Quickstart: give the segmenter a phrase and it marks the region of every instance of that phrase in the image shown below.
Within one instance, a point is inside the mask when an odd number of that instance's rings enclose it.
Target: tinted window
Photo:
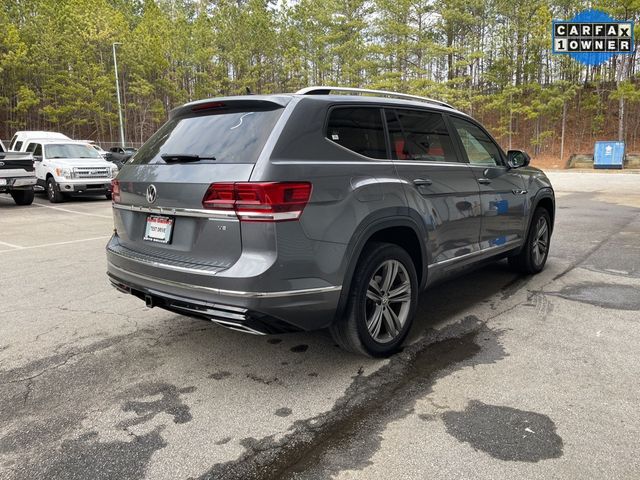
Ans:
[[[327,131],[327,138],[340,145],[361,155],[378,159],[387,159],[386,144],[380,110],[376,108],[348,107],[334,108],[330,113]]]
[[[386,116],[391,142],[392,158],[400,160],[409,160],[443,162],[456,162],[457,158],[442,115],[434,112],[416,111],[399,109],[397,110],[386,110]]]
[[[40,144],[34,144],[33,155],[36,156],[42,156],[42,145]]]
[[[37,144],[33,143],[29,143],[25,151],[28,152],[34,152],[35,149]]]
[[[468,121],[452,117],[452,122],[460,138],[470,164],[486,166],[494,166],[502,164],[501,155],[497,146],[479,127]]]
[[[21,147],[22,147],[23,143],[22,141],[19,141],[15,143],[14,150],[16,151],[20,151]]]
[[[161,154],[186,154],[209,158],[213,157],[216,160],[205,160],[217,163],[255,163],[267,139],[283,110],[279,108],[274,110],[252,111],[242,111],[174,118],[162,126],[137,152],[128,163],[135,164],[164,163]]]

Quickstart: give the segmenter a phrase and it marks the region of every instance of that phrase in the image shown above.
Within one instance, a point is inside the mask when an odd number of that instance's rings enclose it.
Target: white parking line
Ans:
[[[0,254],[8,252],[13,252],[18,250],[22,250],[42,248],[78,243],[99,240],[105,240],[110,238],[110,236],[101,236],[99,237],[95,237],[68,241],[49,243],[23,247],[13,245],[2,242],[0,243],[9,246],[13,246],[15,250],[0,250]]]
[[[23,247],[6,242],[4,242],[0,241],[0,245],[2,245],[10,247],[14,249],[21,249],[25,247]]]
[[[37,202],[35,202],[31,205],[36,205],[40,207],[52,209],[70,213],[74,213],[80,215],[97,217],[102,218],[107,218],[109,219],[114,218],[110,215],[103,215],[91,213],[83,212],[76,211],[54,206],[49,205],[45,205]]]
[[[42,204],[34,200],[33,206],[52,209],[61,211],[80,215],[111,219],[113,217],[110,215],[103,215],[91,213],[77,211],[49,205]],[[0,200],[4,200],[8,202],[13,203],[12,199],[5,198],[0,196]]]

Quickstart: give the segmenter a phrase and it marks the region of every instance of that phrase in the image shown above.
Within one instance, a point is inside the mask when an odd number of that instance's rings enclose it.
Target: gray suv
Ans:
[[[410,329],[421,290],[474,264],[506,257],[512,266],[528,275],[541,271],[546,263],[555,210],[554,192],[544,172],[530,166],[527,154],[515,150],[505,153],[480,124],[444,102],[382,91],[313,86],[293,94],[227,97],[189,103],[172,111],[169,119],[121,169],[112,186],[115,233],[107,245],[109,279],[118,290],[143,298],[148,307],[158,307],[181,314],[207,319],[229,328],[257,334],[328,328],[340,347],[372,356],[386,356],[398,350]]]

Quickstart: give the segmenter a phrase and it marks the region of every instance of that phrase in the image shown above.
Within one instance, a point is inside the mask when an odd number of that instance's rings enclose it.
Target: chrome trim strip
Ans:
[[[193,274],[214,276],[216,272],[214,271],[197,268],[183,267],[150,260],[146,260],[132,256],[130,256],[111,250],[113,249],[107,248],[109,253],[124,259],[145,265],[163,269]],[[220,269],[224,269],[221,266]]]
[[[323,161],[287,160],[276,160],[272,161],[273,164],[282,165],[314,165],[318,164],[327,165],[366,165],[403,166],[408,165],[426,167],[469,167],[469,164],[464,162],[437,162],[401,160],[389,160],[370,158],[349,150],[342,146],[325,137],[328,142],[331,142],[353,154],[366,159],[361,161],[350,160],[340,161],[333,161],[331,160]]]
[[[479,255],[496,250],[503,249],[507,247],[511,246],[520,242],[521,241],[516,239],[505,243],[505,244],[495,246],[483,249],[478,251],[472,252],[456,257],[438,262],[435,262],[429,265],[429,267],[446,265],[446,264]]]
[[[246,321],[246,315],[237,313],[227,312],[221,309],[216,309],[210,308],[201,310],[187,307],[181,305],[177,305],[174,303],[170,303],[169,307],[182,311],[189,312],[197,314],[204,316],[215,317],[223,317],[231,320]]]
[[[341,290],[342,286],[335,286],[311,288],[306,289],[282,291],[268,292],[251,292],[222,289],[184,283],[131,272],[125,270],[116,266],[109,262],[109,267],[122,273],[128,275],[142,279],[170,286],[189,289],[196,289],[219,295],[239,297],[258,298],[272,298],[292,296],[312,294],[336,292]]]
[[[245,325],[231,322],[227,322],[222,320],[216,319],[211,319],[212,322],[229,329],[239,331],[245,333],[256,335],[268,335],[264,332],[261,332]]]
[[[114,203],[112,208],[130,211],[166,215],[194,217],[213,218],[225,220],[238,220],[238,219],[234,211],[198,209],[171,207],[148,207]]]

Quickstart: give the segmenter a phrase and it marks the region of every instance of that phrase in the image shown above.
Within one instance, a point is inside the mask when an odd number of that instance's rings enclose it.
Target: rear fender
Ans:
[[[339,320],[342,316],[346,307],[350,291],[351,284],[356,267],[362,253],[369,240],[378,232],[388,228],[399,227],[407,227],[414,231],[419,240],[421,252],[422,266],[420,290],[424,288],[427,283],[427,266],[431,260],[426,248],[428,235],[424,224],[420,222],[417,213],[410,211],[401,216],[397,214],[380,218],[377,212],[366,218],[356,230],[347,248],[348,263],[345,273],[340,297],[334,320]]]

